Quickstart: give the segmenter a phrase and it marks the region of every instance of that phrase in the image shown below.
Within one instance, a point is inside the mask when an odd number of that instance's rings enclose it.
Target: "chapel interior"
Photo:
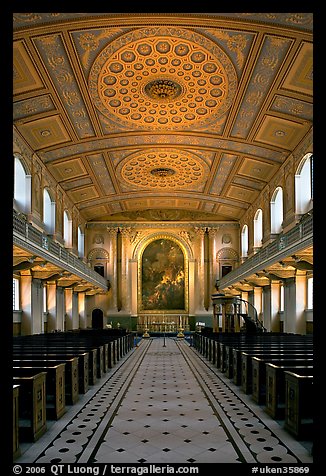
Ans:
[[[14,461],[29,463],[186,463],[276,463],[311,464],[314,454],[312,411],[313,348],[313,13],[13,13],[13,295]],[[236,379],[237,368],[231,356],[223,368],[221,348],[243,347],[247,352],[257,346],[282,349],[286,378],[285,414],[266,412],[267,397],[257,401]],[[84,391],[67,394],[68,363],[56,362],[63,370],[66,387],[61,413],[50,416],[50,370],[45,368],[65,344],[65,358],[80,362],[89,346],[101,348],[106,361]],[[37,409],[37,403],[26,404],[27,386],[41,373],[43,377],[44,407]],[[84,431],[76,432],[78,418],[96,400],[98,411]],[[300,422],[292,429],[288,395],[300,396]],[[39,430],[26,428],[28,417],[44,420]],[[244,409],[240,417],[231,414],[231,405]],[[243,431],[241,417],[249,422]]]

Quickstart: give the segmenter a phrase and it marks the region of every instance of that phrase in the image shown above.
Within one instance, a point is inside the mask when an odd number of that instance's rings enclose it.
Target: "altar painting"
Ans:
[[[185,309],[185,269],[184,256],[181,248],[174,241],[167,239],[157,239],[149,244],[145,249],[142,256],[141,274],[142,282],[142,310],[148,310],[177,311]]]

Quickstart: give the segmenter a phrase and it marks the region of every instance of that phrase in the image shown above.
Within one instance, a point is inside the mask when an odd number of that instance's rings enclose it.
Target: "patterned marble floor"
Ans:
[[[211,463],[313,463],[309,450],[302,444],[294,439],[274,420],[217,369],[207,361],[183,339],[169,338],[155,338],[143,340],[81,398],[78,403],[68,408],[66,414],[56,422],[51,423],[46,433],[33,445],[22,447],[22,454],[15,462],[25,463]]]

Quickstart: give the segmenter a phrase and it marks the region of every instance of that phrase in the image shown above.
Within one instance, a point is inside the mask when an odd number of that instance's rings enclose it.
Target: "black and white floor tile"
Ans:
[[[218,370],[207,361],[183,339],[171,338],[146,338],[126,356],[71,407],[61,419],[51,425],[40,440],[26,448],[16,462],[43,463],[259,463],[313,463],[309,449],[289,435],[278,422],[268,417],[261,407],[255,404]]]

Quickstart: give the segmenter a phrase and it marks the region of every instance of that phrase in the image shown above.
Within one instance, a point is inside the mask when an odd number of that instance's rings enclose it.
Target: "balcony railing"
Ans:
[[[264,268],[265,266],[270,265],[276,262],[290,254],[312,244],[313,232],[313,218],[312,214],[307,215],[303,217],[302,221],[286,233],[281,234],[271,243],[257,252],[237,268],[229,273],[219,281],[219,288],[222,289],[236,282],[241,278],[242,279]]]
[[[13,224],[14,244],[16,244],[26,248],[34,253],[43,257],[48,261],[60,266],[64,269],[72,272],[82,278],[100,287],[104,290],[108,290],[108,284],[106,279],[89,267],[83,262],[55,241],[49,236],[37,229],[22,216],[14,212],[13,217]]]

